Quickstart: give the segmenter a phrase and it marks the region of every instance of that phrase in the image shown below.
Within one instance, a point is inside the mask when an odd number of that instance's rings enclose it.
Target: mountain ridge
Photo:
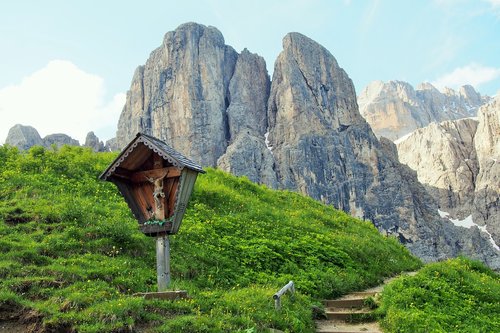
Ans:
[[[50,134],[42,138],[34,127],[20,124],[15,124],[9,131],[4,144],[16,147],[21,150],[26,150],[36,145],[46,147],[50,147],[54,145],[59,148],[64,145],[76,146],[80,146],[79,141],[70,137],[71,136],[61,133]],[[92,131],[87,134],[85,142],[82,146],[91,148],[96,152],[103,152],[112,150],[108,143],[104,144]]]
[[[264,59],[246,50],[239,53],[225,43],[222,34],[215,28],[188,22],[165,35],[162,45],[153,51],[145,64],[136,70],[118,126],[117,139],[119,146],[124,146],[137,131],[142,131],[166,141],[186,155],[206,166],[215,166],[238,175],[245,175],[255,182],[263,183],[271,187],[297,191],[361,218],[371,220],[380,231],[397,236],[411,250],[425,260],[437,260],[456,255],[462,252],[494,265],[500,265],[491,259],[498,255],[489,243],[471,230],[464,232],[450,222],[441,219],[437,211],[438,205],[418,182],[415,173],[400,164],[388,144],[380,142],[358,110],[357,99],[352,81],[327,49],[300,33],[289,33],[283,39],[283,48],[274,65],[273,78],[269,79]]]
[[[476,116],[478,108],[491,100],[490,96],[481,96],[471,85],[464,85],[456,91],[450,88],[445,88],[442,93],[430,83],[426,82],[420,84],[415,88],[407,82],[394,80],[386,82],[380,81],[373,81],[362,90],[358,97],[358,102],[361,113],[370,124],[377,136],[384,136],[394,141],[410,133],[414,130],[425,126],[430,123]]]

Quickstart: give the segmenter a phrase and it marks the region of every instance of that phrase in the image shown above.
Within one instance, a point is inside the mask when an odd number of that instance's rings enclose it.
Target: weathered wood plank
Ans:
[[[167,291],[159,292],[137,293],[132,296],[138,296],[143,297],[146,299],[160,299],[169,300],[184,299],[189,297],[187,293],[187,291],[181,290],[179,291]]]
[[[166,291],[166,290],[170,284],[171,279],[170,272],[170,244],[168,235],[163,235],[165,236],[157,237],[156,247],[157,267],[157,275],[158,291],[161,292]]]
[[[156,224],[139,224],[139,227],[142,232],[147,235],[152,236],[156,236],[160,234],[169,234],[172,228],[172,222],[166,222],[165,224],[161,226]]]
[[[179,179],[176,179],[173,183],[171,188],[168,194],[168,200],[167,198],[168,206],[168,211],[173,212],[175,207],[176,195],[178,189],[179,183]]]
[[[175,167],[165,167],[163,168],[155,169],[136,172],[133,172],[130,178],[131,178],[132,182],[136,183],[145,182],[151,182],[151,180],[167,178],[179,177],[182,171]]]
[[[174,183],[178,182],[180,178],[168,178],[164,184],[164,191],[166,198],[166,210],[165,214],[167,218],[168,217],[172,216],[174,212],[173,209],[173,204],[171,201],[171,193],[173,189]]]

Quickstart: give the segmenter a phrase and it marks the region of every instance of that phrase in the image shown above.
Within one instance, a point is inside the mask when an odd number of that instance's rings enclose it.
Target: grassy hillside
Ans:
[[[416,276],[400,278],[387,286],[384,291],[379,310],[384,317],[381,324],[389,332],[487,332],[500,332],[500,276],[484,266],[483,264],[463,258],[458,258],[444,262],[430,264],[421,270]]]
[[[0,147],[0,319],[18,318],[31,323],[35,331],[117,332],[138,331],[165,332],[258,332],[270,327],[292,332],[314,332],[310,306],[319,298],[337,296],[347,292],[376,284],[383,278],[401,271],[416,269],[421,264],[393,239],[382,237],[370,223],[361,221],[297,194],[269,189],[215,170],[210,170],[199,178],[179,234],[171,237],[173,289],[187,289],[192,299],[177,301],[146,301],[131,294],[156,290],[155,242],[138,231],[136,222],[113,184],[98,181],[97,177],[113,159],[114,154],[96,154],[82,148],[64,147],[58,151],[36,147],[23,154],[10,147]],[[274,311],[272,294],[290,280],[296,283],[298,292],[293,299],[285,295],[282,312]]]

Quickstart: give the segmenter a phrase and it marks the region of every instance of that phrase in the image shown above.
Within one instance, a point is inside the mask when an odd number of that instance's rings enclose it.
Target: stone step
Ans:
[[[353,321],[364,321],[371,320],[370,316],[372,313],[372,311],[367,309],[341,309],[336,308],[332,309],[326,309],[325,313],[328,320],[339,320],[348,322]]]
[[[335,329],[319,330],[315,331],[318,333],[380,333],[383,331],[377,330],[371,330],[363,328],[359,329],[345,328],[346,329],[340,328],[333,328]]]
[[[326,321],[317,321],[317,328],[316,332],[321,333],[362,333],[360,332],[367,333],[380,333],[382,332],[377,322],[367,323],[351,324],[347,324],[342,322],[330,320]]]
[[[364,306],[364,302],[367,298],[376,296],[378,292],[354,292],[356,293],[351,293],[340,298],[331,300],[323,300],[323,304],[325,308],[331,307],[346,308],[361,308]]]
[[[323,304],[325,308],[362,308],[366,299],[367,298],[359,297],[357,298],[338,299],[334,300],[325,300],[324,299]]]
[[[350,294],[343,297],[340,298],[342,299],[352,297],[365,297],[363,298],[373,297],[379,293],[378,291],[362,291],[360,292],[356,292],[350,293]]]

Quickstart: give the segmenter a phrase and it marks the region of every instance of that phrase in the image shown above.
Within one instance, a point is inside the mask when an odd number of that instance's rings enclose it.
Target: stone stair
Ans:
[[[316,332],[321,333],[380,333],[383,332],[377,322],[373,320],[372,314],[372,310],[365,306],[365,300],[382,292],[384,286],[397,277],[393,277],[384,280],[383,284],[374,287],[361,292],[355,292],[334,300],[324,300],[323,303],[327,320],[317,320],[316,325],[317,329]],[[414,276],[417,272],[404,272],[402,275]]]
[[[368,292],[360,292],[350,294],[338,299],[332,300],[324,300],[323,303],[325,307],[325,314],[328,320],[320,320],[316,321],[317,328],[317,332],[326,333],[354,333],[358,332],[371,333],[376,333],[381,331],[377,323],[372,321],[372,310],[365,306],[365,301],[367,298],[376,296],[377,291],[372,291]]]

